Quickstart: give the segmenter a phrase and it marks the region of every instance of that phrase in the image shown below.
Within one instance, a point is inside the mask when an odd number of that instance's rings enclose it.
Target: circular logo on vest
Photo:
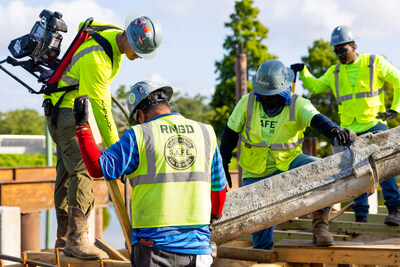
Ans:
[[[184,170],[192,166],[196,159],[196,148],[192,140],[184,136],[175,136],[168,139],[165,145],[164,153],[167,163],[173,168],[179,170]]]

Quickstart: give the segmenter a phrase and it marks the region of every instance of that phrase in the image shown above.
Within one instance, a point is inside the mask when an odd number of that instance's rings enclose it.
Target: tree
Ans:
[[[212,118],[214,117],[215,113],[209,105],[204,103],[207,98],[198,94],[191,98],[188,94],[181,95],[177,90],[173,95],[170,102],[171,112],[178,112],[187,118],[199,121],[205,123],[210,123]],[[113,116],[120,136],[127,130],[131,127],[130,126],[125,116],[119,107],[113,101]],[[125,86],[120,86],[117,90],[115,97],[128,114],[126,99],[130,91],[127,91]]]
[[[191,98],[186,92],[183,96],[179,92],[175,92],[173,96],[170,104],[172,112],[178,112],[187,118],[191,119],[205,123],[210,123],[212,118],[215,113],[210,106],[203,103],[207,98],[198,94]]]
[[[13,111],[9,111],[5,113],[0,113],[0,134],[28,135],[45,135],[45,120],[44,116],[40,116],[36,110],[31,109],[27,109],[21,110],[22,109],[17,109]]]
[[[128,114],[129,112],[127,109],[127,102],[126,102],[129,91],[126,91],[126,87],[124,86],[120,86],[117,90],[116,94],[114,96],[124,110],[124,111],[117,105],[113,99],[112,107],[112,111],[113,117],[119,134],[121,137],[123,133],[130,128],[129,122],[124,114],[125,110]]]
[[[235,88],[236,81],[235,72],[236,49],[238,44],[243,44],[244,51],[247,56],[247,63],[248,71],[247,76],[249,81],[253,81],[252,80],[259,66],[265,61],[272,58],[276,58],[276,56],[269,54],[267,47],[262,43],[268,36],[268,30],[257,18],[259,12],[258,8],[253,7],[254,0],[243,0],[235,2],[235,13],[230,15],[231,22],[225,23],[225,27],[230,28],[233,33],[227,36],[224,42],[223,47],[227,52],[223,59],[215,63],[219,83],[216,88],[210,104],[215,110],[219,109],[212,123],[216,130],[217,135],[221,134],[223,127],[227,121],[220,120],[228,117],[233,110],[236,103]],[[249,91],[252,89],[251,82],[248,83]],[[219,113],[224,111],[224,115]]]
[[[332,47],[329,47],[329,42],[320,39],[314,41],[312,46],[308,48],[309,55],[301,58],[303,62],[314,76],[318,78],[322,76],[328,69],[331,66],[338,63],[336,56],[332,53]],[[339,118],[337,104],[335,99],[331,90],[318,94],[311,94],[305,89],[305,96],[309,99],[319,112],[323,114],[333,121],[339,124],[340,123]],[[317,137],[319,141],[327,139],[315,129],[308,127],[305,134],[307,136]],[[322,158],[332,154],[331,146],[329,145],[318,148],[318,153]]]

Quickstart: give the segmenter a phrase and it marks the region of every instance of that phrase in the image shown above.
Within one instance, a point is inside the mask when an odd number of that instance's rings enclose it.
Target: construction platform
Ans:
[[[387,226],[383,224],[384,219],[387,214],[385,207],[379,207],[379,214],[370,214],[368,223],[354,223],[354,212],[345,212],[333,220],[330,224],[330,230],[335,241],[335,245],[330,247],[319,247],[312,244],[311,219],[306,218],[290,220],[277,226],[274,232],[274,239],[275,245],[272,251],[253,249],[250,235],[244,236],[236,240],[217,246],[217,256],[214,260],[213,267],[227,267],[252,266],[256,267],[267,266],[280,266],[284,267],[295,266],[320,266],[331,267],[338,266],[343,267],[400,266],[400,227]],[[84,261],[74,258],[66,257],[62,253],[51,250],[39,252],[24,252],[19,262],[8,266],[41,266],[34,263],[45,263],[42,266],[71,266],[98,267],[105,266],[114,267],[131,266],[127,250],[115,250],[100,239],[97,239],[95,244],[109,254],[110,259],[94,261]]]

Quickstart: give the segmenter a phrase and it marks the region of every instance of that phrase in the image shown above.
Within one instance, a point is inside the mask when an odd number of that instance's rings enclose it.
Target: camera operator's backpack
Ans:
[[[65,91],[66,93],[77,89],[77,85],[68,86],[59,88],[57,88],[59,80],[69,64],[74,54],[81,44],[91,37],[100,45],[101,45],[110,59],[113,65],[113,56],[112,49],[111,45],[108,40],[103,37],[98,33],[105,30],[112,29],[123,30],[117,26],[111,25],[92,25],[93,18],[88,18],[83,24],[79,30],[77,34],[58,65],[54,71],[45,83],[42,88],[41,92],[45,94],[49,94],[57,92]],[[63,97],[59,98],[62,99]]]

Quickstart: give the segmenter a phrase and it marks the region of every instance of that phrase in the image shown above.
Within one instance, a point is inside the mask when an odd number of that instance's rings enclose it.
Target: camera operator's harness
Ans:
[[[65,91],[59,99],[55,105],[51,113],[51,124],[53,128],[57,128],[56,124],[59,108],[62,102],[65,95],[69,92],[78,89],[79,84],[72,85],[64,87],[58,88],[58,82],[65,70],[69,64],[75,52],[82,43],[91,37],[101,46],[102,46],[106,54],[110,59],[113,65],[113,54],[112,47],[109,41],[99,34],[98,31],[102,31],[110,29],[115,29],[122,30],[121,28],[111,25],[91,25],[93,19],[89,19],[85,21],[71,45],[68,49],[60,63],[57,67],[53,74],[48,81],[42,88],[44,94],[48,94]]]
[[[93,18],[89,18],[82,25],[74,39],[57,66],[55,67],[54,71],[46,69],[33,60],[23,61],[18,61],[10,56],[6,59],[0,62],[0,68],[25,87],[26,87],[31,94],[49,94],[57,92],[64,92],[52,109],[51,114],[51,123],[53,128],[56,128],[56,121],[59,109],[65,95],[67,93],[78,89],[79,84],[58,88],[58,82],[71,61],[74,54],[81,44],[91,37],[103,48],[106,54],[110,59],[113,65],[113,54],[112,47],[109,41],[98,33],[105,30],[112,29],[122,30],[122,29],[113,25],[91,25],[93,21]],[[36,77],[38,81],[44,84],[40,90],[36,91],[17,77],[1,66],[1,64],[6,62],[14,66],[20,66]],[[39,72],[41,76],[35,75],[35,71]]]

